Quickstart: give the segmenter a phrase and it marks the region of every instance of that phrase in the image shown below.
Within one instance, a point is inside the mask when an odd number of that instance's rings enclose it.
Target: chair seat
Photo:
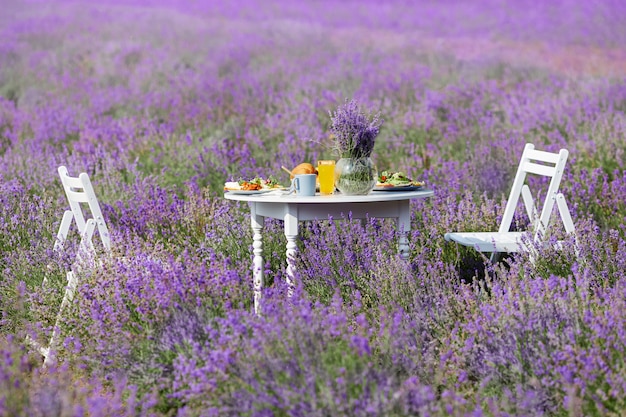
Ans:
[[[525,146],[501,220],[498,232],[451,232],[444,235],[445,241],[454,241],[465,246],[471,247],[481,252],[492,252],[492,261],[499,258],[498,253],[529,252],[533,258],[536,252],[536,246],[544,246],[553,245],[557,249],[563,249],[562,242],[547,239],[553,209],[556,203],[566,234],[575,234],[574,224],[563,194],[558,191],[569,152],[565,149],[560,149],[558,153],[536,150],[533,144],[528,143]],[[545,195],[545,200],[539,213],[529,186],[525,183],[528,174],[551,178]],[[511,227],[520,197],[525,207],[529,222],[532,227],[522,232],[511,232]]]
[[[446,233],[444,237],[446,241],[454,241],[465,246],[470,246],[482,252],[505,252],[509,253],[516,252],[523,250],[525,246],[522,241],[522,237],[528,232],[506,232],[502,233],[498,232],[455,232],[453,233]]]

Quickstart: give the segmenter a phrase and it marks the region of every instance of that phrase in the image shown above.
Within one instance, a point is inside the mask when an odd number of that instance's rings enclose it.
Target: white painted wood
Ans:
[[[555,153],[544,151],[534,149],[534,144],[532,148],[528,148],[526,154],[527,158],[531,160],[542,161],[551,164],[557,164],[560,158],[560,153]]]
[[[445,240],[452,240],[465,246],[470,246],[481,252],[517,252],[523,244],[522,240],[523,232],[465,232],[461,233],[445,233]]]
[[[566,232],[570,234],[575,232],[575,227],[570,212],[563,194],[559,193],[556,200],[558,209],[559,209],[559,213],[563,222]]]
[[[296,269],[297,239],[299,231],[299,227],[298,206],[291,204],[289,204],[284,207],[284,233],[287,241],[286,248],[286,260],[287,264],[286,271],[286,277],[288,288],[288,296],[292,296],[295,284],[294,279],[294,274]]]
[[[96,228],[105,252],[110,252],[111,244],[109,232],[88,174],[82,173],[77,177],[71,177],[66,167],[61,165],[58,171],[68,202],[70,209],[64,212],[54,246],[54,250],[58,251],[62,250],[70,230],[73,221],[81,238],[75,261],[72,265],[71,270],[67,272],[67,286],[47,348],[39,347],[38,349],[44,358],[44,367],[54,362],[54,355],[60,332],[60,324],[62,324],[64,310],[73,299],[78,283],[77,273],[86,266],[91,265],[95,255],[95,251],[93,243],[93,238]],[[86,205],[91,215],[87,220],[81,204]]]
[[[528,217],[531,221],[531,225],[535,226],[538,219],[538,215],[531,192],[529,187],[525,184],[522,188],[522,197],[526,210]]]
[[[73,299],[78,283],[76,275],[73,271],[68,271],[66,275],[67,281],[67,285],[63,300],[59,309],[54,327],[53,327],[51,336],[49,340],[48,347],[40,349],[40,353],[44,356],[43,366],[46,367],[54,363],[55,359],[55,354],[59,336],[60,336],[60,326],[63,320],[63,313],[69,304]]]
[[[54,246],[54,250],[56,251],[61,249],[69,232],[73,217],[72,211],[65,211],[63,215],[61,223]]]
[[[408,260],[409,256],[409,249],[410,251],[407,235],[411,228],[410,219],[410,208],[409,204],[398,204],[398,216],[396,221],[398,237],[398,250],[400,255],[403,259]],[[388,213],[392,213],[391,209]]]
[[[264,217],[257,214],[255,208],[251,206],[251,225],[253,232],[253,281],[254,303],[255,314],[259,315],[261,307],[261,293],[264,283],[264,269],[262,253],[263,251],[262,234],[262,230],[264,226]]]
[[[523,232],[510,232],[511,223],[521,194],[528,215],[533,229],[527,232],[534,242],[538,242],[543,239],[548,228],[554,206],[556,201],[566,233],[570,234],[575,233],[575,227],[565,200],[562,193],[558,193],[569,151],[562,149],[557,153],[536,150],[532,144],[526,144],[513,183],[498,232],[451,232],[444,235],[445,240],[454,241],[462,245],[472,247],[481,252],[490,252],[494,254],[502,252],[508,253],[529,250],[524,243]],[[527,174],[542,175],[551,178],[541,212],[539,216],[529,187],[525,182]]]
[[[84,236],[86,222],[81,203],[86,203],[97,228],[102,244],[107,251],[111,250],[110,235],[88,174],[82,173],[77,177],[71,177],[68,172],[66,166],[60,166],[58,171],[70,208],[71,216],[65,212],[58,233],[55,249],[61,249],[68,235],[71,224],[71,220],[73,219],[81,236]],[[85,242],[89,247],[90,242]]]
[[[317,192],[315,196],[302,196],[295,194],[287,194],[283,192],[273,192],[262,194],[241,194],[225,192],[224,197],[229,200],[240,201],[260,201],[264,203],[269,203],[273,202],[282,204],[287,202],[291,202],[300,204],[304,203],[308,203],[316,205],[336,205],[342,203],[347,203],[351,204],[360,202],[365,203],[423,198],[432,196],[435,193],[429,189],[421,189],[421,190],[401,192],[373,191],[366,195],[345,195],[341,194],[325,195],[321,195]]]
[[[530,162],[526,162],[523,168],[526,173],[534,174],[538,175],[547,176],[552,176],[554,173],[554,167],[551,167]]]
[[[295,287],[294,277],[297,252],[297,241],[299,222],[310,220],[325,220],[331,217],[337,220],[350,216],[354,219],[381,218],[394,218],[398,227],[399,253],[406,260],[409,256],[409,249],[407,237],[410,232],[410,200],[430,197],[435,193],[431,190],[424,190],[404,192],[372,192],[365,196],[328,195],[302,196],[270,193],[257,195],[248,195],[225,193],[225,199],[236,201],[248,202],[250,207],[252,220],[254,257],[253,264],[254,301],[256,314],[260,313],[261,291],[263,283],[262,272],[257,272],[257,265],[263,265],[261,238],[262,228],[259,224],[260,220],[265,217],[284,221],[284,233],[287,241],[286,250],[287,259],[286,274],[290,295]]]

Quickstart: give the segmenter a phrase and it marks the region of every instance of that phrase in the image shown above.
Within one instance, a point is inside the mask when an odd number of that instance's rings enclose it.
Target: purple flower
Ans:
[[[345,104],[338,107],[334,113],[329,112],[331,119],[331,132],[335,141],[334,145],[335,149],[341,157],[348,158],[370,157],[374,147],[376,138],[378,134],[383,121],[378,114],[372,116],[361,111],[356,100],[353,99],[348,102],[347,98]]]

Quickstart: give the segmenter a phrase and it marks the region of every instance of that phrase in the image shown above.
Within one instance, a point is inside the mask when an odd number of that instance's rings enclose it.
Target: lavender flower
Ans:
[[[374,147],[376,138],[383,122],[380,118],[380,114],[372,115],[367,114],[360,110],[357,101],[353,99],[348,102],[347,98],[345,104],[338,107],[334,113],[329,112],[331,119],[331,132],[334,138],[335,144],[335,149],[341,157],[350,158],[370,157]]]
[[[363,0],[356,9],[351,2],[266,0],[227,2],[187,2],[126,0],[97,3],[60,1],[51,15],[40,8],[24,8],[21,0],[2,0],[0,15],[0,399],[0,415],[173,416],[376,416],[622,415],[626,409],[626,117],[626,81],[621,77],[626,59],[626,3],[613,0],[540,2],[508,1],[506,13],[486,0],[451,8],[443,1],[418,10],[408,2]],[[432,199],[411,201],[410,262],[397,256],[397,229],[390,219],[352,220],[350,215],[300,223],[295,294],[287,299],[283,221],[265,219],[263,236],[265,282],[262,317],[252,314],[252,236],[247,205],[223,200],[222,186],[227,177],[281,175],[279,167],[325,158],[322,145],[330,132],[339,156],[371,156],[382,122],[360,109],[373,108],[385,114],[385,142],[378,141],[376,163],[426,181],[436,191]],[[471,249],[445,243],[443,233],[452,230],[492,231],[499,223],[521,147],[528,141],[543,143],[548,151],[565,147],[572,153],[561,186],[573,213],[579,245],[567,241],[560,251],[538,245],[534,262],[523,256],[507,257],[508,267],[490,267]],[[73,303],[64,311],[56,366],[40,371],[42,358],[24,339],[48,343],[67,284],[66,276],[81,238],[73,224],[63,254],[51,251],[63,212],[68,208],[55,169],[62,163],[90,174],[114,241],[113,257],[102,257],[96,270],[83,272]],[[548,184],[531,177],[531,190],[544,194]],[[514,223],[521,228],[529,222],[522,209]],[[343,97],[368,97],[364,107]]]

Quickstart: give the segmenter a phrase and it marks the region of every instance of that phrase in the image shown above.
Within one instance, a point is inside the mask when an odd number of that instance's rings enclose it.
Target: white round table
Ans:
[[[413,191],[372,191],[369,195],[351,196],[339,194],[330,195],[300,196],[277,191],[263,194],[239,194],[235,192],[226,192],[224,197],[229,200],[249,202],[251,214],[251,226],[253,230],[253,280],[255,313],[259,314],[263,281],[263,257],[262,232],[265,216],[284,221],[284,231],[287,241],[286,247],[287,261],[286,275],[289,288],[293,288],[293,281],[299,221],[328,219],[331,215],[334,219],[350,214],[353,219],[378,218],[395,218],[399,237],[399,253],[406,260],[409,249],[407,235],[410,230],[410,200],[430,197],[435,193],[427,188]]]

